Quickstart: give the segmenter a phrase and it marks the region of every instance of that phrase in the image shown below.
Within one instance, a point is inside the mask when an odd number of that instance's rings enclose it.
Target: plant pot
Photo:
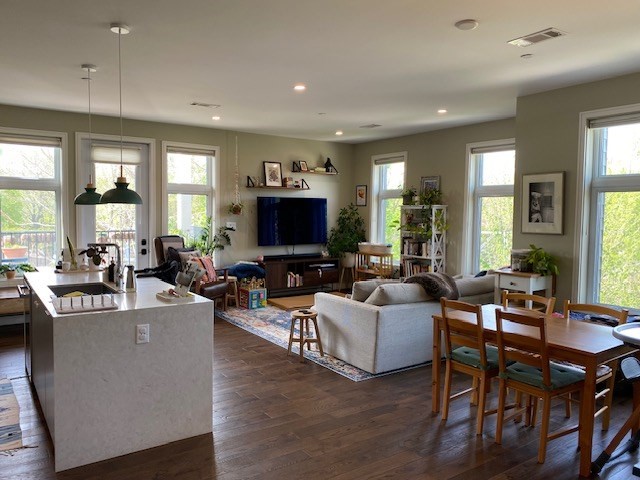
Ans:
[[[414,203],[414,198],[413,194],[409,195],[402,195],[403,205],[413,205]]]
[[[229,210],[230,213],[236,215],[241,215],[242,213],[243,205],[234,203],[230,205]]]
[[[344,252],[341,258],[341,267],[344,268],[353,268],[355,265],[355,253],[349,252]]]
[[[5,275],[8,280],[15,278],[16,274],[16,272],[15,270],[5,271]]]
[[[22,258],[27,256],[27,247],[20,246],[16,247],[3,247],[2,249],[3,257],[9,259]]]

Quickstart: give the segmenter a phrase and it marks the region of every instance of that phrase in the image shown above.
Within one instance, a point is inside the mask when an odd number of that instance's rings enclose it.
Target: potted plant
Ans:
[[[191,246],[201,251],[203,255],[209,255],[213,254],[215,250],[223,250],[226,245],[231,245],[231,239],[228,231],[234,231],[234,229],[224,226],[220,226],[215,234],[211,235],[212,227],[212,218],[208,216],[206,225],[202,230],[199,236],[191,242]]]
[[[327,248],[331,256],[336,257],[342,257],[346,254],[352,254],[345,258],[341,258],[343,267],[353,266],[355,263],[355,254],[358,250],[358,243],[366,241],[365,221],[354,204],[350,204],[339,211],[336,224],[331,230],[327,242]]]
[[[27,253],[28,247],[21,245],[10,243],[5,243],[2,249],[2,253],[4,258],[11,259],[26,257]]]
[[[537,247],[533,244],[529,244],[531,249],[525,258],[525,262],[532,267],[533,272],[544,276],[549,275],[558,275],[559,271],[555,258],[543,249],[541,247]]]
[[[442,191],[439,189],[431,188],[427,189],[420,193],[419,198],[419,204],[429,206],[436,205],[440,205],[442,202]]]
[[[244,204],[236,202],[232,202],[229,207],[228,209],[229,213],[236,215],[242,215],[243,205]]]
[[[0,266],[0,274],[4,275],[7,279],[13,279],[16,274],[15,265],[3,264],[1,265]]]
[[[411,186],[412,187],[407,187],[402,190],[401,194],[403,201],[403,205],[413,205],[414,203],[414,196],[416,195],[417,191],[415,187]]]
[[[21,272],[24,273],[29,272],[33,272],[37,271],[37,269],[29,263],[22,263],[16,266],[16,270]]]

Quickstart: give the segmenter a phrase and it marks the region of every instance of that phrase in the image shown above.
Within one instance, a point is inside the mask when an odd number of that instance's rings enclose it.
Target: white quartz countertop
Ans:
[[[58,286],[103,283],[116,290],[115,284],[102,282],[102,273],[98,271],[90,271],[82,270],[75,272],[55,273],[53,269],[39,267],[39,271],[25,273],[25,278],[34,294],[38,296],[53,318],[57,317],[75,315],[95,315],[105,312],[95,311],[82,311],[72,314],[57,314],[51,299],[53,293],[48,286]],[[113,294],[114,301],[118,306],[117,310],[108,310],[112,313],[118,311],[128,311],[155,308],[175,307],[186,303],[168,303],[157,298],[155,294],[174,287],[154,277],[137,278],[136,292],[125,292]],[[210,300],[195,294],[193,300],[186,304],[212,302]]]

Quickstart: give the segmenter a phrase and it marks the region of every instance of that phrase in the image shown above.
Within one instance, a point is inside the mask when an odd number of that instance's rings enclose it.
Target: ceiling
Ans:
[[[497,0],[251,0],[4,0],[0,5],[0,103],[77,112],[87,112],[87,90],[80,65],[91,62],[99,67],[92,81],[92,110],[99,114],[118,116],[118,36],[108,29],[112,21],[128,24],[132,33],[122,37],[123,117],[310,139],[356,143],[515,116],[517,96],[640,71],[640,4],[635,0],[541,0],[526,3]],[[521,48],[506,44],[509,40],[548,28],[555,27],[568,35]],[[475,30],[461,31],[453,26],[456,21],[470,18],[480,22]],[[220,105],[216,109],[190,106],[192,101]],[[300,81],[308,86],[304,93],[294,92],[292,86]],[[439,108],[448,109],[447,114],[437,114]],[[376,128],[361,128],[370,124],[382,125]]]

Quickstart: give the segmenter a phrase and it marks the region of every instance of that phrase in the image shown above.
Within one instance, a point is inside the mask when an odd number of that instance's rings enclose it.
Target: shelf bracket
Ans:
[[[247,175],[247,182],[246,186],[249,187],[255,187],[255,183],[254,182],[249,175],[248,177]]]

